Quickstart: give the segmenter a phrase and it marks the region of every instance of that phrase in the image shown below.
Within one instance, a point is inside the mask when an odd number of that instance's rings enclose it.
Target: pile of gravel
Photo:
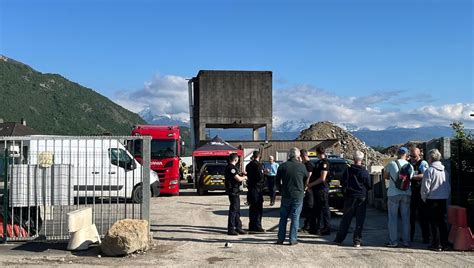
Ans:
[[[351,158],[355,151],[359,150],[367,155],[367,161],[369,166],[374,165],[382,165],[383,163],[382,159],[388,157],[374,150],[368,146],[349,132],[329,121],[323,121],[311,125],[308,129],[302,130],[297,140],[307,140],[330,139],[336,139],[340,140],[331,148],[335,151],[338,151],[344,154],[344,157]]]

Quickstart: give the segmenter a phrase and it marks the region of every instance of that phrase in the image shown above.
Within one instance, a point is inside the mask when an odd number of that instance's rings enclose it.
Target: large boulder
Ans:
[[[103,253],[107,256],[121,256],[130,254],[139,251],[146,251],[149,247],[149,232],[148,221],[144,220],[123,219],[116,222],[111,226],[102,242],[101,247]]]

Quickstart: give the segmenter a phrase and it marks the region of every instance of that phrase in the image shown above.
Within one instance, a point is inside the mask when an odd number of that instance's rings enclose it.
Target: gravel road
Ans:
[[[269,231],[265,234],[253,235],[241,235],[237,237],[231,237],[226,235],[228,201],[227,196],[218,194],[207,196],[197,196],[190,192],[176,198],[167,198],[161,199],[152,210],[154,221],[152,228],[155,238],[159,245],[172,246],[173,250],[167,253],[167,260],[162,260],[161,265],[201,265],[216,264],[226,266],[282,266],[287,267],[304,266],[415,266],[464,267],[474,267],[474,252],[433,252],[425,250],[426,246],[420,243],[414,243],[413,248],[399,248],[393,249],[384,247],[387,238],[386,221],[386,215],[374,209],[369,209],[366,224],[364,242],[365,246],[358,248],[352,247],[352,233],[349,233],[343,246],[338,246],[332,243],[335,233],[328,237],[318,237],[307,234],[299,234],[300,243],[294,246],[284,245],[275,245],[279,210],[279,202],[273,207],[269,207],[267,198],[265,202],[263,227]],[[242,220],[245,228],[248,223],[248,207],[243,206],[242,211]],[[337,229],[341,216],[333,215],[331,224],[333,229]],[[224,247],[227,242],[231,244],[229,248]],[[245,202],[245,197],[241,197],[241,203]]]
[[[474,252],[433,252],[425,250],[426,246],[420,243],[414,243],[413,248],[387,248],[383,246],[387,239],[386,214],[374,209],[369,209],[364,234],[364,246],[360,248],[352,248],[350,232],[343,246],[338,246],[332,243],[335,233],[328,237],[318,237],[304,233],[299,235],[299,244],[295,246],[283,245],[275,245],[278,219],[279,203],[278,198],[275,207],[269,207],[267,198],[264,207],[263,227],[269,231],[265,234],[253,235],[248,234],[232,237],[226,235],[228,201],[227,196],[220,193],[212,193],[206,196],[197,196],[193,190],[183,190],[181,196],[153,198],[151,207],[151,229],[153,233],[153,248],[144,254],[118,258],[99,257],[100,253],[96,247],[84,252],[72,253],[64,250],[67,244],[37,243],[0,245],[0,266],[62,266],[81,267],[85,265],[110,266],[206,266],[212,265],[223,266],[243,266],[288,267],[303,266],[307,267],[330,266],[424,266],[447,267],[474,267]],[[248,207],[242,206],[242,218],[245,228],[248,223]],[[333,215],[332,228],[337,229],[341,216]],[[244,195],[241,200],[242,205],[245,200]],[[230,243],[230,247],[225,247],[225,243]]]

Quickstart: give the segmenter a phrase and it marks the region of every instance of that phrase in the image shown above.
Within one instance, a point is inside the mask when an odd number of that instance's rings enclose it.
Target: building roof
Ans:
[[[35,135],[42,134],[36,130],[24,125],[20,123],[12,122],[7,122],[5,123],[0,123],[0,136],[22,136]]]

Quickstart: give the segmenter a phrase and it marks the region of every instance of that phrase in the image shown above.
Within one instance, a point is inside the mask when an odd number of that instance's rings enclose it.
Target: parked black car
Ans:
[[[200,170],[198,175],[197,188],[197,194],[202,195],[207,194],[208,191],[221,190],[225,190],[225,169],[228,164],[224,161],[211,161],[207,162],[205,161]]]

